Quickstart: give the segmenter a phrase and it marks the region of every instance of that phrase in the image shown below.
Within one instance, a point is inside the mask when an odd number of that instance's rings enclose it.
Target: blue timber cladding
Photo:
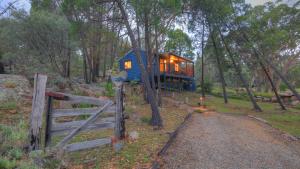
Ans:
[[[124,56],[119,60],[119,67],[121,71],[126,71],[127,73],[127,77],[126,81],[134,81],[141,82],[141,72],[137,59],[133,50],[131,50]],[[158,64],[156,59],[152,64],[153,64],[154,70],[154,74],[159,76],[161,80],[165,77],[169,78],[173,78],[180,79],[187,82],[183,84],[183,89],[191,91],[195,91],[196,87],[194,77],[183,76],[174,74],[168,74],[159,72],[159,62]],[[176,88],[176,85],[178,88],[178,83],[176,82],[163,82],[162,86],[166,89]],[[143,63],[146,68],[147,62],[146,51],[140,50],[141,54]],[[125,69],[125,62],[127,61],[131,61],[131,68],[129,69]]]
[[[127,81],[141,81],[141,71],[139,67],[138,62],[135,55],[133,50],[131,50],[123,57],[119,60],[119,66],[121,71],[126,71],[127,73]],[[144,65],[146,68],[147,63],[147,59],[145,51],[141,51],[141,54]],[[125,67],[124,66],[126,61],[131,61],[131,69],[125,69]]]

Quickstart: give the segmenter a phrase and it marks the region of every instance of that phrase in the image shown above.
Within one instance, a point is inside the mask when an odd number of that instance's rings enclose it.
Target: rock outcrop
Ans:
[[[20,101],[29,96],[31,92],[31,89],[29,81],[23,76],[18,75],[0,74],[0,103],[3,102],[15,100],[13,101]]]

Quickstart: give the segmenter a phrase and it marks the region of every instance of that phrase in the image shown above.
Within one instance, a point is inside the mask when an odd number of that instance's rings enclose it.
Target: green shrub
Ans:
[[[16,147],[16,143],[21,143],[26,141],[27,137],[27,129],[26,125],[23,120],[20,120],[20,121],[17,126],[12,126],[0,125],[0,134],[2,142],[0,142],[2,145],[3,146],[0,146],[1,149],[9,150],[12,147]]]
[[[9,160],[5,158],[0,158],[0,169],[12,169],[16,167],[16,161],[14,160]]]
[[[114,96],[113,83],[111,82],[107,82],[105,85],[105,95],[109,97],[113,97]]]
[[[288,87],[283,83],[282,84],[281,83],[279,87],[280,91],[286,91]]]
[[[11,159],[20,160],[23,154],[22,150],[18,148],[14,148],[12,149],[8,152],[9,156]]]
[[[212,93],[213,87],[213,83],[212,83],[209,81],[204,81],[204,86],[203,84],[204,88],[204,92],[207,93]],[[198,85],[197,90],[199,92],[203,91],[202,90],[202,86],[200,85],[202,84]]]

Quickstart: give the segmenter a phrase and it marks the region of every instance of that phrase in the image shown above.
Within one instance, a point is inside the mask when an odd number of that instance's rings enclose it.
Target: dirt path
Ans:
[[[173,143],[163,157],[165,164],[163,168],[172,169],[245,169],[251,168],[256,169],[300,169],[300,145],[299,141],[292,141],[285,138],[276,130],[267,125],[257,121],[248,117],[240,117],[221,114],[213,112],[207,112],[200,114],[194,114],[192,117],[181,130]]]

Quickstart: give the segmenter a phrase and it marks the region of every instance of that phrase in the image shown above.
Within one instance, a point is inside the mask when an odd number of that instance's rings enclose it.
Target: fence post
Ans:
[[[41,137],[42,121],[42,117],[44,109],[45,101],[45,91],[46,89],[47,75],[35,74],[34,81],[34,87],[32,105],[32,111],[30,119],[29,139],[30,143],[29,144],[29,149],[30,151],[40,149]]]
[[[116,105],[115,122],[115,135],[116,139],[120,140],[124,138],[125,138],[125,123],[123,109],[124,111],[123,102],[123,85],[121,82],[120,84],[116,84],[117,88],[116,89]]]
[[[53,98],[52,96],[48,96],[48,101],[46,115],[46,124],[45,139],[45,147],[48,147],[51,143],[51,136],[52,120],[52,110],[53,102]]]

